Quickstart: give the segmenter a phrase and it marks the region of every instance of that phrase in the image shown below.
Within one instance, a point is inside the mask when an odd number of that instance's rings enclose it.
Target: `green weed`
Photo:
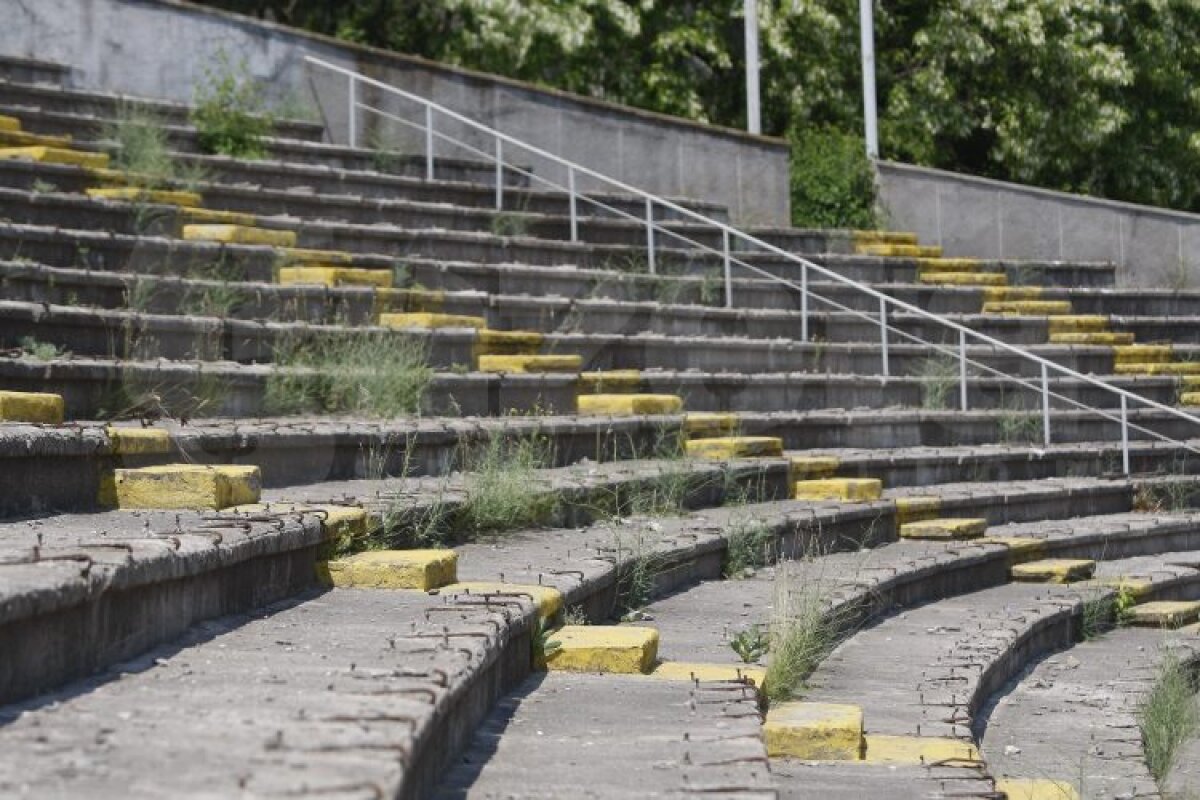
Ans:
[[[1160,665],[1155,684],[1139,706],[1138,717],[1148,767],[1156,780],[1161,781],[1167,774],[1174,762],[1181,744],[1195,734],[1200,723],[1195,702],[1195,678],[1176,654],[1168,652]]]
[[[752,664],[757,662],[768,652],[770,644],[770,637],[762,626],[754,625],[749,628],[738,632],[729,641],[730,646],[742,661],[747,664]]]
[[[215,64],[205,68],[204,80],[195,87],[191,120],[197,131],[198,143],[203,151],[237,158],[256,159],[266,156],[265,137],[271,133],[274,123],[271,115],[266,112],[259,89],[248,76],[245,61],[232,64],[223,51],[217,55]]]

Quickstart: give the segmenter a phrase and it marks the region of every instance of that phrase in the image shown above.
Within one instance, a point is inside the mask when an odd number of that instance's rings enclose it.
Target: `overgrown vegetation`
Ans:
[[[281,414],[311,412],[340,413],[358,413],[387,418],[419,412],[424,395],[432,379],[433,371],[428,365],[428,347],[422,339],[391,333],[356,331],[337,335],[330,334],[305,340],[281,343],[276,349],[274,362],[277,368],[268,376],[264,402],[271,413]]]
[[[840,632],[836,613],[831,610],[820,579],[807,576],[802,580],[792,565],[782,565],[776,573],[773,613],[769,628],[769,649],[771,655],[764,684],[764,691],[771,703],[789,701],[804,681],[836,645]]]
[[[875,206],[876,198],[874,169],[866,155],[861,136],[826,127],[799,126],[790,131],[789,138],[792,147],[791,194],[793,224],[803,227],[877,228],[880,222]]]
[[[919,365],[916,374],[921,383],[922,408],[932,410],[949,408],[954,392],[958,387],[959,379],[959,361],[949,353],[925,358]]]
[[[51,360],[67,354],[65,350],[52,343],[40,341],[31,336],[25,336],[20,339],[19,344],[21,350],[26,354],[36,359],[43,360]]]
[[[1181,744],[1196,733],[1200,724],[1195,703],[1196,684],[1194,675],[1176,653],[1168,652],[1163,657],[1153,687],[1140,704],[1137,714],[1147,763],[1151,773],[1160,782],[1166,775],[1174,762]]]
[[[996,423],[998,439],[1002,444],[1040,444],[1043,440],[1043,421],[1040,414],[1027,410],[1015,403],[1010,403],[1002,408]]]
[[[742,661],[747,664],[757,663],[769,650],[769,636],[761,625],[753,625],[748,628],[740,631],[730,638],[730,646]]]
[[[115,118],[105,126],[103,136],[115,146],[110,160],[112,167],[125,173],[131,183],[144,189],[155,189],[170,185],[180,177],[176,160],[170,149],[166,131],[160,118],[145,107],[129,104],[121,104],[117,109]]]
[[[744,515],[737,515],[731,519],[726,532],[727,546],[723,571],[724,577],[734,579],[744,577],[752,569],[771,563],[775,557],[776,534],[764,521]]]
[[[456,515],[456,527],[471,532],[502,531],[546,523],[551,520],[559,505],[559,496],[541,487],[537,480],[537,471],[552,466],[555,460],[549,438],[533,435],[520,437],[494,436],[466,459],[464,466],[467,471],[466,498]]]
[[[273,119],[266,109],[258,86],[249,78],[245,62],[232,63],[226,53],[222,51],[216,55],[215,63],[205,68],[204,80],[195,87],[191,120],[196,129],[199,146],[206,152],[239,158],[254,159],[265,157],[266,152],[264,137],[269,135],[274,125]]]

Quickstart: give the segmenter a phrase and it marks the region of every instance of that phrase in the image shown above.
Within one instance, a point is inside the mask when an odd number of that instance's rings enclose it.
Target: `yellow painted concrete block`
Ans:
[[[985,536],[979,540],[979,544],[992,544],[1003,545],[1009,549],[1009,565],[1044,559],[1046,550],[1045,542],[1039,539],[1023,537]]]
[[[906,244],[862,244],[856,246],[856,252],[863,255],[886,257],[913,258],[937,258],[942,256],[942,248],[938,246],[926,246]]]
[[[1190,406],[1200,406],[1200,392],[1185,392],[1180,394],[1179,401],[1181,405]]]
[[[834,456],[790,456],[790,477],[793,483],[801,480],[820,479],[831,477],[835,474],[840,465],[840,459]]]
[[[929,273],[970,273],[977,272],[982,264],[981,260],[970,258],[917,258],[917,265],[922,274]]]
[[[578,399],[578,413],[588,415],[605,415],[622,416],[656,414],[672,414],[680,412],[683,406],[682,398],[675,395],[659,394],[581,394]]]
[[[707,438],[733,434],[737,431],[740,423],[737,413],[705,412],[689,412],[684,415],[683,430],[691,438]]]
[[[560,644],[558,649],[548,656],[546,665],[549,670],[579,672],[636,674],[650,672],[656,662],[659,638],[658,631],[652,628],[632,626],[565,626],[553,632],[549,637]]]
[[[1070,781],[1045,778],[1026,779],[1022,778],[1001,778],[996,780],[996,790],[1009,800],[1081,800],[1078,791]]]
[[[761,457],[781,457],[783,450],[782,439],[776,437],[758,436],[739,436],[735,437],[726,437],[693,439],[685,442],[685,451],[688,456],[707,459],[723,459]]]
[[[984,303],[982,311],[986,313],[1013,315],[1040,316],[1067,315],[1071,314],[1072,310],[1070,301],[1045,300],[1009,300],[1005,301],[989,301]]]
[[[494,581],[466,581],[452,583],[441,587],[439,593],[445,595],[515,595],[526,596],[535,604],[542,618],[551,618],[562,609],[563,599],[561,592],[552,587],[540,585],[509,583]]]
[[[5,391],[0,390],[0,421],[51,424],[62,424],[65,412],[65,404],[61,395],[48,393]]]
[[[580,377],[580,391],[590,393],[636,392],[640,388],[642,380],[641,371],[634,369],[625,369],[621,370],[613,370],[589,372],[582,373]]]
[[[380,324],[385,327],[398,328],[469,328],[479,330],[486,328],[487,323],[484,317],[423,312],[407,312],[403,313],[387,313],[380,315]]]
[[[481,355],[478,360],[478,371],[492,373],[576,373],[582,368],[582,357],[577,355]]]
[[[294,231],[267,229],[241,225],[225,224],[187,224],[182,227],[182,239],[192,241],[208,241],[229,244],[262,245],[285,247],[290,247],[295,244],[297,236]]]
[[[1110,317],[1102,315],[1063,315],[1048,320],[1048,333],[1052,335],[1058,333],[1074,333],[1103,332],[1108,330],[1110,323]]]
[[[380,550],[364,552],[318,564],[318,576],[329,585],[344,588],[361,588],[430,591],[455,582],[457,574],[457,552],[447,549],[418,549],[414,550]]]
[[[960,286],[970,286],[993,287],[1006,286],[1008,281],[1007,276],[1002,273],[965,273],[935,272],[933,273],[921,273],[919,277],[920,282],[924,284]]]
[[[202,202],[201,196],[194,192],[167,190],[152,190],[136,187],[125,186],[117,187],[87,188],[85,193],[90,197],[98,199],[120,201],[150,203],[181,206],[196,206]]]
[[[864,761],[870,763],[908,765],[931,765],[938,762],[979,763],[983,760],[977,748],[970,740],[947,738],[874,734],[864,736],[865,746]]]
[[[477,331],[473,352],[476,358],[486,355],[500,355],[537,354],[544,340],[544,335],[538,332],[520,331],[502,331],[483,329]]]
[[[19,147],[42,146],[53,148],[70,148],[72,143],[72,137],[68,135],[46,135],[20,131],[6,131],[0,130],[0,146],[9,147]]]
[[[253,227],[257,225],[258,219],[255,215],[242,212],[201,208],[184,208],[182,212],[182,219],[187,223],[228,225],[244,227]]]
[[[35,146],[11,147],[0,148],[0,159],[8,159],[25,160],[68,165],[97,169],[108,168],[109,156],[104,153],[97,153],[40,145]]]
[[[375,306],[374,310],[377,318],[381,314],[399,310],[411,312],[440,312],[445,303],[445,292],[438,290],[404,289],[378,289],[375,294]]]
[[[901,232],[877,230],[855,230],[851,232],[855,244],[902,244],[915,245],[919,243],[918,235],[913,232]]]
[[[1135,605],[1128,612],[1127,621],[1131,624],[1151,627],[1176,628],[1200,620],[1200,601],[1158,601]]]
[[[907,496],[895,498],[897,524],[901,525],[911,522],[935,518],[940,514],[941,506],[941,498],[936,496]]]
[[[768,712],[762,729],[769,756],[817,760],[857,761],[862,759],[864,745],[862,708],[850,705],[806,702],[786,702],[773,706]]]
[[[1122,576],[1116,577],[1104,577],[1090,579],[1087,584],[1106,587],[1125,593],[1136,600],[1146,597],[1153,591],[1154,585],[1153,581]]]
[[[1173,349],[1171,345],[1131,345],[1113,347],[1114,364],[1161,364],[1170,362],[1173,357]]]
[[[657,663],[649,677],[667,680],[688,680],[704,682],[740,682],[749,683],[759,688],[763,686],[766,674],[766,668],[741,664],[724,664],[670,661]]]
[[[0,115],[0,131],[7,131],[9,132],[21,130],[21,124],[20,120],[14,117],[5,115]]]
[[[119,509],[210,509],[217,510],[258,501],[261,490],[261,476],[258,468],[253,466],[227,465],[214,466],[185,464],[175,464],[114,470],[113,485],[114,499]]]
[[[391,288],[393,280],[392,272],[385,270],[332,266],[280,267],[278,280],[281,285],[315,284],[328,287],[347,286],[361,286],[381,288]]]
[[[793,500],[861,502],[877,500],[881,497],[882,485],[880,479],[868,478],[828,478],[796,481],[793,485]]]
[[[1027,582],[1038,582],[1060,584],[1070,583],[1091,578],[1096,568],[1095,560],[1085,559],[1051,558],[1014,565],[1009,572],[1014,581]]]
[[[363,539],[382,524],[380,518],[357,506],[297,503],[284,501],[241,504],[225,510],[229,512],[249,515],[258,514],[312,514],[317,516],[320,520],[327,539],[344,542]]]
[[[1167,363],[1144,363],[1114,364],[1113,373],[1119,375],[1178,375],[1182,376],[1195,375],[1200,375],[1200,362],[1171,362]]]
[[[156,455],[169,453],[171,449],[170,433],[166,430],[158,428],[141,428],[108,426],[106,433],[110,440],[113,454],[118,455]]]
[[[1082,333],[1053,333],[1049,336],[1048,343],[1055,344],[1097,346],[1125,346],[1133,344],[1136,339],[1135,334],[1126,332],[1084,332]]]
[[[1021,287],[996,287],[984,288],[982,294],[985,302],[1006,303],[1004,302],[1038,300],[1043,294],[1043,287],[1031,286],[1023,286]]]
[[[279,262],[285,266],[297,264],[322,264],[349,265],[354,261],[354,255],[349,252],[306,248],[286,247],[280,249],[277,255]]]
[[[899,527],[899,537],[907,539],[958,541],[976,539],[983,536],[988,526],[986,518],[936,518],[904,523]]]

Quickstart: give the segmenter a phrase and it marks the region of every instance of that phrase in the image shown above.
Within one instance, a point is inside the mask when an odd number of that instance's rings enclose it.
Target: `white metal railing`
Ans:
[[[1130,429],[1200,455],[1200,446],[1170,437],[1130,420],[1130,405],[1153,409],[1196,426],[1200,436],[1200,417],[1153,400],[1065,366],[884,293],[706,215],[556,155],[472,119],[428,99],[310,55],[305,62],[347,78],[348,85],[348,133],[350,146],[358,146],[358,113],[364,111],[418,131],[423,135],[425,177],[435,179],[436,143],[441,140],[495,165],[495,209],[504,209],[506,173],[515,173],[567,195],[570,242],[579,242],[580,201],[645,227],[647,270],[656,275],[656,250],[660,248],[659,234],[721,259],[725,307],[733,307],[733,265],[800,294],[800,341],[809,341],[810,303],[814,301],[879,325],[882,376],[890,376],[889,342],[892,335],[928,347],[957,360],[960,410],[968,410],[968,365],[1040,394],[1043,443],[1051,445],[1051,397],[1120,425],[1123,472],[1130,473],[1129,436]],[[1003,371],[968,356],[968,342],[1015,356],[1038,368],[1039,376],[1036,382]],[[1119,413],[1092,406],[1050,389],[1051,374],[1108,392],[1118,401]],[[878,301],[878,314],[872,314],[818,294],[810,288],[810,273]],[[957,336],[957,347],[928,341],[888,323],[898,311],[932,323]],[[361,86],[370,86],[385,94],[416,104],[423,110],[423,121],[416,122],[360,101]],[[735,255],[737,245],[797,264],[800,268],[799,283],[770,272]],[[505,160],[512,150],[549,161],[566,171],[566,186]],[[576,184],[582,175],[615,193],[640,200],[645,212],[636,215],[616,205],[621,201],[579,191]],[[490,152],[439,131],[436,114],[463,125],[493,142]],[[714,229],[720,233],[720,249],[695,240],[663,223],[681,221]],[[674,213],[674,221],[656,217],[656,211]]]

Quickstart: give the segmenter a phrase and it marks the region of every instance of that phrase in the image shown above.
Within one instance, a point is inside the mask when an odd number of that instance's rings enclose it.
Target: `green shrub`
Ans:
[[[875,205],[875,185],[873,168],[865,153],[862,138],[833,127],[794,127],[789,134],[791,149],[791,195],[793,224],[800,227],[871,229],[879,226]]]
[[[266,154],[263,139],[273,128],[273,119],[266,111],[258,88],[247,76],[245,62],[240,62],[235,68],[224,52],[217,55],[216,64],[205,69],[205,80],[196,86],[191,120],[197,131],[199,146],[206,152],[240,158],[261,158]]]

